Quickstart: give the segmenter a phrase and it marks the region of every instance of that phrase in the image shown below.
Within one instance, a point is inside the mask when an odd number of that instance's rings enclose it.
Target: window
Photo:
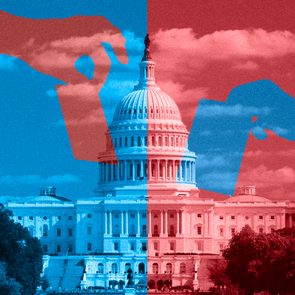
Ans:
[[[126,272],[131,268],[131,264],[130,263],[126,263],[125,266],[125,272]]]
[[[90,218],[88,219],[92,218],[92,214],[87,214],[87,218]]]
[[[68,252],[71,253],[73,252],[73,248],[72,244],[69,244],[68,247]]]
[[[175,250],[175,246],[174,242],[170,242],[169,245],[171,251],[174,251]]]
[[[34,219],[32,215],[31,217],[30,215],[29,220],[33,220]]]
[[[57,216],[57,220],[61,220],[61,216]]]
[[[147,215],[145,214],[147,213],[143,213],[142,216],[142,218],[146,218]]]
[[[264,231],[263,228],[259,228],[259,234],[263,234]]]
[[[116,274],[117,272],[118,274],[118,265],[115,263],[113,263],[111,267],[111,272]]]
[[[88,242],[90,243],[87,243],[87,251],[92,251],[92,243]]]
[[[223,216],[219,216],[219,219],[222,220],[225,218]]]
[[[145,267],[144,263],[139,263],[138,268],[138,273],[140,274],[144,274],[145,272]]]
[[[43,237],[47,237],[48,235],[48,226],[49,225],[45,224],[43,226]]]
[[[273,220],[275,219],[275,216],[273,216],[269,217]]]
[[[146,225],[142,225],[142,235],[146,235],[147,231],[146,233]]]
[[[152,268],[152,273],[157,274],[159,269],[159,268],[157,263],[153,263]]]
[[[248,220],[249,218],[249,216],[245,216],[245,219]]]
[[[271,228],[271,232],[272,234],[276,231],[275,230],[274,228]]]
[[[73,232],[72,228],[69,228],[68,231],[68,236],[71,237],[73,236]]]
[[[18,220],[22,220],[22,216],[18,216]]]
[[[235,218],[235,216],[231,216],[231,219],[234,220]]]
[[[48,245],[47,244],[43,244],[42,249],[44,253],[47,253],[48,251]]]
[[[119,244],[120,243],[116,242],[114,244],[114,250],[117,251],[119,250]]]
[[[234,236],[236,231],[235,228],[231,228],[231,232],[232,236]]]
[[[202,214],[199,213],[198,215],[197,213],[197,217],[200,218],[202,217]]]
[[[197,234],[200,235],[202,234],[202,228],[203,227],[199,226],[197,228]]]
[[[57,228],[56,233],[57,236],[60,237],[61,237],[61,228]]]
[[[167,263],[166,266],[166,273],[172,273],[172,264],[171,263]]]
[[[259,216],[259,219],[262,220],[263,220],[263,216]]]
[[[147,251],[147,246],[146,242],[142,242],[142,251]]]
[[[68,220],[72,220],[74,218],[72,216],[68,216]]]
[[[98,272],[99,274],[103,274],[104,272],[104,267],[102,263],[99,263],[98,266]]]
[[[58,253],[61,252],[61,246],[59,245],[57,245],[57,249],[56,247]]]
[[[43,219],[46,220],[48,219],[47,216],[44,216]]]
[[[158,242],[154,242],[154,250],[157,251],[158,249]]]
[[[135,243],[134,242],[130,242],[130,250],[133,251],[135,250]]]
[[[181,264],[180,262],[180,273],[186,273],[186,265],[183,261]]]
[[[90,235],[92,234],[92,228],[93,227],[89,226],[87,228],[87,234]]]
[[[224,235],[224,229],[222,228],[220,228],[220,236],[223,237]]]
[[[135,214],[133,213],[131,213],[130,216],[130,218],[135,218]]]
[[[170,218],[174,218],[174,214],[170,214]]]

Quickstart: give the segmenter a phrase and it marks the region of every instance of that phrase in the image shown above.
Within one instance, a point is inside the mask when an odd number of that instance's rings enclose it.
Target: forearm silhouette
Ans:
[[[0,54],[7,54],[21,59],[38,71],[62,81],[64,85],[57,85],[56,88],[72,149],[75,158],[80,160],[97,161],[97,154],[105,149],[105,133],[108,129],[106,120],[100,99],[98,95],[101,88],[106,80],[112,64],[117,62],[126,63],[128,58],[125,47],[125,41],[119,29],[114,26],[104,17],[96,16],[78,16],[62,19],[32,19],[15,16],[0,10]],[[89,56],[94,64],[93,78],[88,78],[76,70],[75,63],[83,55]],[[79,89],[79,87],[88,87],[92,89],[84,99],[80,99],[71,93],[71,89]],[[110,44],[115,53],[105,50],[105,42]],[[110,152],[114,151],[112,146]]]

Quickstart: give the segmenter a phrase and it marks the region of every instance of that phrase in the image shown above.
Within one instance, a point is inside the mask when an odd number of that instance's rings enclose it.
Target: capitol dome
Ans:
[[[164,119],[181,121],[181,116],[178,107],[174,101],[169,95],[162,91],[157,87],[150,88],[138,89],[134,90],[123,98],[117,107],[114,115],[113,122],[118,121],[124,120],[139,119]]]
[[[98,194],[102,191],[102,196],[107,191],[111,193],[119,187],[141,186],[148,183],[149,188],[169,183],[176,187],[180,185],[189,185],[194,188],[196,183],[195,176],[195,163],[196,157],[195,153],[189,150],[187,145],[188,133],[186,127],[182,121],[180,112],[177,105],[172,98],[157,86],[155,78],[155,64],[149,53],[149,40],[147,35],[145,42],[145,49],[143,57],[139,65],[139,80],[133,91],[126,95],[119,103],[114,113],[113,120],[106,134],[106,150],[99,154],[99,187]],[[112,152],[114,147],[115,154]]]

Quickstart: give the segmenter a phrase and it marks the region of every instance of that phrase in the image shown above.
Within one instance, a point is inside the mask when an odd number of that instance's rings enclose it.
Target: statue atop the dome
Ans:
[[[150,43],[149,34],[146,34],[144,41],[145,46],[144,53],[142,60],[142,61],[146,61],[151,60],[151,58],[149,50]]]

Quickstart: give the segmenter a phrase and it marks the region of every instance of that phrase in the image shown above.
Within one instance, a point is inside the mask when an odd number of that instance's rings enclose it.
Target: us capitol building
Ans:
[[[140,288],[159,289],[177,286],[204,290],[210,286],[206,266],[210,259],[218,259],[232,236],[248,223],[254,231],[268,233],[274,230],[295,225],[295,204],[286,200],[275,202],[263,197],[257,196],[255,186],[241,187],[239,195],[220,200],[199,196],[200,192],[196,185],[196,154],[187,148],[188,132],[175,102],[157,86],[155,79],[155,63],[150,57],[148,36],[145,40],[145,49],[143,57],[139,65],[140,73],[139,83],[135,86],[133,91],[123,98],[116,108],[112,122],[106,135],[106,150],[98,155],[99,161],[98,167],[99,175],[94,198],[80,199],[74,202],[66,198],[57,196],[54,187],[41,188],[39,196],[8,198],[0,197],[0,202],[13,212],[15,221],[28,228],[31,234],[40,239],[45,254],[43,258],[43,273],[48,279],[52,289],[89,288],[87,287],[123,289],[132,285]],[[109,152],[113,145],[116,155]]]

